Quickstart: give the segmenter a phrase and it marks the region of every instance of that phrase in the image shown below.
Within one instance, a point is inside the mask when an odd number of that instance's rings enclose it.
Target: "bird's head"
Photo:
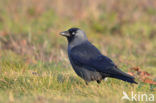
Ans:
[[[68,42],[77,41],[77,42],[80,41],[78,42],[85,40],[87,40],[86,34],[83,32],[85,31],[83,31],[78,28],[72,28],[66,31],[61,32],[60,35],[65,36],[68,40]]]

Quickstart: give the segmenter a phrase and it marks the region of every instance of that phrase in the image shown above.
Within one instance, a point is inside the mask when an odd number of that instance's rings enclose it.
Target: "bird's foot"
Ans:
[[[88,87],[88,82],[86,80],[85,82]]]
[[[100,84],[101,82],[101,80],[97,80],[97,83]]]

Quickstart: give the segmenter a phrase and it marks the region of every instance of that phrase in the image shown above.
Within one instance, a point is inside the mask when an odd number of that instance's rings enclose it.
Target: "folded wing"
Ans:
[[[134,81],[134,77],[131,76],[123,72],[119,69],[117,67],[113,62],[112,60],[107,57],[102,55],[98,49],[89,42],[87,42],[89,41],[85,42],[80,45],[73,48],[72,49],[70,53],[70,57],[71,57],[75,64],[80,65],[87,67],[89,67],[85,69],[93,68],[97,71],[108,76],[109,77],[117,78],[122,80],[125,81],[133,83],[137,83]]]

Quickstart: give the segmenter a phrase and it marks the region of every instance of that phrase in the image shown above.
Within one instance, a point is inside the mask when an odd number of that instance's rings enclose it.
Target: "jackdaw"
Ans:
[[[60,33],[60,35],[64,36],[67,38],[68,42],[68,56],[71,64],[74,70],[77,74],[79,76],[83,79],[85,80],[86,84],[91,81],[97,81],[97,83],[98,83],[102,82],[100,81],[107,77],[115,78],[131,83],[138,83],[134,80],[135,78],[126,73],[125,73],[118,68],[113,62],[111,59],[101,54],[101,53],[94,45],[89,42],[85,33],[85,32],[78,28],[72,28],[68,30]]]

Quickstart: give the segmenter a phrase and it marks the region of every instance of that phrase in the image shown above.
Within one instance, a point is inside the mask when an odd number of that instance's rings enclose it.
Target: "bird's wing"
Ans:
[[[100,71],[102,71],[107,68],[110,67],[115,66],[115,65],[112,60],[107,57],[102,55],[98,49],[89,42],[86,42],[82,44],[71,49],[70,56],[75,63],[79,64],[93,67]]]
[[[96,47],[94,46],[89,42],[86,42],[82,44],[73,48],[70,53],[70,56],[74,63],[82,66],[93,68],[98,71],[104,73],[108,74],[109,75],[124,75],[129,76],[129,75],[123,72],[119,69],[117,67],[113,62],[112,60],[107,57],[102,55]]]

